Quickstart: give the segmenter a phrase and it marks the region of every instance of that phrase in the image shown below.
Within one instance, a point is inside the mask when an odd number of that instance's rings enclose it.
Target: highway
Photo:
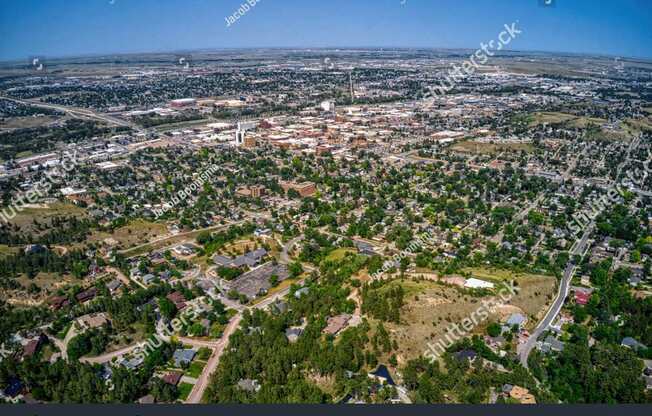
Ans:
[[[81,118],[89,118],[105,122],[123,127],[129,127],[138,131],[142,130],[140,127],[130,122],[86,109],[46,103],[34,100],[18,99],[4,96],[0,96],[0,98],[22,104],[60,111]]]

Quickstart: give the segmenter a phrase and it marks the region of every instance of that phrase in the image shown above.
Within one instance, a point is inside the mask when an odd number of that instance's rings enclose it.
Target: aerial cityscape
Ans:
[[[599,17],[588,1],[539,0],[492,2],[444,1],[460,13],[417,0],[362,1],[350,8],[369,8],[369,18],[346,12],[343,0],[322,6],[312,2],[258,0],[162,2],[158,11],[150,0],[1,3],[0,9],[0,160],[0,402],[19,406],[48,403],[169,404],[638,404],[652,401],[652,3],[634,0],[610,3]],[[460,35],[423,32],[435,11],[446,25],[459,26]],[[203,26],[210,8],[214,38],[183,28],[190,13]],[[129,22],[129,28],[113,27],[118,18]]]

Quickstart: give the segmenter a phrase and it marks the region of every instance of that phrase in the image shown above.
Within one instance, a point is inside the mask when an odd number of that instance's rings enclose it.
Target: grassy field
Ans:
[[[46,206],[35,205],[24,208],[21,212],[18,212],[14,218],[10,220],[10,223],[16,225],[24,232],[29,232],[39,234],[48,231],[47,226],[51,221],[53,217],[64,217],[75,216],[79,218],[85,218],[87,215],[85,210],[73,204],[71,204],[57,202]],[[45,229],[40,229],[34,224],[34,220],[37,220],[39,224],[43,224]]]
[[[452,146],[451,149],[458,152],[467,153],[489,155],[496,155],[503,152],[525,152],[530,153],[534,151],[534,145],[527,143],[490,143],[471,141],[462,141]]]
[[[186,399],[189,395],[192,390],[193,386],[192,384],[183,382],[178,385],[178,395],[179,393],[178,399],[181,401],[185,401]]]
[[[5,245],[0,244],[0,258],[10,256],[17,253],[20,249],[17,247],[12,247]]]
[[[404,300],[405,304],[401,310],[401,324],[385,323],[386,327],[399,346],[397,358],[401,366],[409,360],[425,354],[428,342],[434,343],[442,337],[453,323],[460,324],[463,319],[469,317],[482,305],[482,300],[490,300],[494,295],[483,297],[474,297],[455,287],[447,286],[434,281],[427,281],[397,280],[385,285],[389,288],[395,285],[401,285],[405,292]],[[490,312],[489,318],[479,323],[471,332],[481,334],[489,323],[501,321],[514,312],[525,313],[529,318],[528,325],[533,324],[551,298],[555,290],[555,278],[546,276],[530,275],[516,277],[518,292],[508,304],[493,308]],[[512,279],[508,273],[503,272],[492,275],[492,280]],[[482,277],[489,278],[485,272]]]
[[[537,112],[530,115],[529,127],[533,127],[544,123],[553,124],[561,124],[568,128],[573,128],[586,129],[589,138],[596,140],[624,140],[636,135],[643,130],[652,129],[652,123],[649,119],[635,120],[627,119],[618,130],[606,129],[602,127],[608,121],[602,118],[579,116],[558,112]]]
[[[515,280],[520,288],[519,299],[523,301],[522,305],[518,305],[527,315],[534,316],[541,312],[548,301],[548,296],[554,293],[556,285],[556,278],[545,275],[529,273],[515,273],[508,270],[500,269],[474,268],[468,268],[463,270],[465,273],[469,273],[472,277],[497,283],[504,281],[510,281]]]
[[[159,237],[164,236],[167,232],[167,227],[163,224],[150,222],[143,220],[137,220],[117,229],[113,233],[99,232],[95,232],[88,237],[87,243],[100,243],[108,238],[112,238],[118,242],[117,248],[128,248]]]
[[[562,123],[566,124],[570,127],[586,128],[590,124],[601,125],[607,122],[605,120],[600,118],[582,117],[571,114],[556,112],[536,112],[531,115],[530,127],[546,123],[551,124],[558,124]]]
[[[327,261],[337,261],[343,259],[346,255],[347,253],[351,253],[355,254],[357,252],[355,249],[351,248],[338,248],[331,252],[325,259]]]
[[[631,134],[637,134],[641,132],[648,132],[652,131],[652,115],[642,119],[637,120],[631,119],[627,119],[625,122],[626,127],[629,128]]]
[[[480,279],[489,280],[495,282],[510,280],[521,278],[534,278],[541,277],[541,275],[525,273],[517,273],[509,270],[501,269],[487,268],[477,267],[473,268],[469,267],[462,270],[465,273],[469,273],[473,277]]]
[[[252,251],[262,246],[262,240],[258,240],[251,235],[247,238],[241,239],[225,245],[216,253],[220,254],[233,257],[244,254],[247,252]]]
[[[193,361],[185,372],[185,375],[190,377],[193,378],[198,378],[201,374],[203,370],[206,365],[206,362],[196,360],[194,361]]]
[[[58,120],[63,120],[59,117],[49,116],[41,116],[37,117],[27,116],[22,117],[9,117],[3,120],[3,124],[1,128],[0,127],[0,132],[5,131],[16,129],[31,128],[41,127]],[[17,158],[24,157],[21,155],[17,155]]]
[[[33,279],[29,279],[26,275],[21,275],[17,280],[22,286],[27,287],[33,283],[43,291],[40,295],[47,295],[47,293],[53,293],[58,289],[66,286],[76,284],[83,285],[84,281],[77,279],[71,275],[61,275],[57,273],[52,273],[40,272]]]

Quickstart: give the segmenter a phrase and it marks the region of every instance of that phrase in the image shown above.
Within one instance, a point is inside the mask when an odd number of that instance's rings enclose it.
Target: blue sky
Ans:
[[[0,0],[0,60],[23,59],[32,56],[60,56],[158,51],[173,51],[204,48],[374,46],[415,47],[478,48],[480,43],[496,39],[504,24],[516,21],[523,33],[510,45],[510,49],[571,52],[652,58],[652,0],[553,0],[555,7],[542,7],[539,0],[408,0],[402,5],[402,0],[262,0],[229,28],[225,19],[247,0]]]

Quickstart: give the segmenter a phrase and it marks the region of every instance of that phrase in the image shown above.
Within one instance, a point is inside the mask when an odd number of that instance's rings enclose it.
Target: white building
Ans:
[[[494,284],[489,282],[474,278],[470,278],[465,281],[464,287],[476,289],[492,289],[494,288]]]

